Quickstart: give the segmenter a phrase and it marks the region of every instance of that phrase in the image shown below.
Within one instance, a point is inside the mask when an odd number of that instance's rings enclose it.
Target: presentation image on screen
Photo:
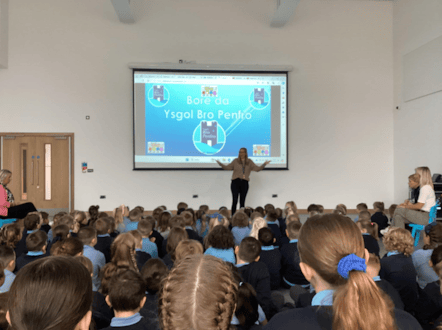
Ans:
[[[226,164],[236,159],[240,148],[246,148],[250,159],[259,165],[270,159],[267,169],[288,169],[287,156],[287,72],[215,72],[199,71],[187,72],[179,71],[141,70],[133,69],[134,85],[134,169],[221,169],[216,160]]]

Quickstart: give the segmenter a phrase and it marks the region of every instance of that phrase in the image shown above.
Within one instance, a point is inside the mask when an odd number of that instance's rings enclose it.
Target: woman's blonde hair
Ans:
[[[422,187],[425,185],[430,185],[434,190],[434,187],[432,179],[431,172],[429,168],[425,166],[421,166],[423,167],[417,167],[415,170],[416,173],[420,175],[420,187]]]
[[[247,148],[243,147],[244,148],[240,148],[240,150],[239,150],[237,159],[240,163],[241,161],[240,156],[239,154],[241,150],[244,150],[246,154],[245,158],[245,162],[246,166],[249,162],[248,163],[249,158],[248,157],[248,153]]]
[[[397,329],[394,317],[394,305],[387,295],[380,290],[370,276],[364,272],[352,270],[348,272],[348,280],[338,273],[338,265],[343,257],[353,254],[363,259],[365,255],[364,242],[359,228],[350,218],[336,214],[326,214],[310,217],[301,228],[299,236],[298,247],[301,261],[309,266],[326,282],[335,289],[333,300],[333,329],[386,330]]]
[[[251,231],[250,232],[249,236],[252,237],[253,237],[258,240],[258,233],[261,228],[268,227],[267,222],[264,218],[260,217],[256,217],[253,222]]]
[[[207,329],[214,329],[225,330],[229,329],[231,320],[234,312],[237,299],[238,286],[230,267],[221,259],[208,255],[192,255],[178,262],[163,281],[159,294],[158,319],[162,330],[177,330],[192,329],[196,330]]]
[[[406,256],[410,256],[414,251],[414,240],[410,232],[405,229],[401,228],[392,228],[384,235],[383,242],[385,247],[387,251],[397,251],[404,254]]]
[[[12,175],[12,172],[6,169],[2,169],[4,170],[0,170],[0,184],[3,184],[3,180],[7,178],[8,176]]]

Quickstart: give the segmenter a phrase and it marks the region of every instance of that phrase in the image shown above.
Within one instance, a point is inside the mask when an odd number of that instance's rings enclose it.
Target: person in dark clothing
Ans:
[[[268,229],[269,227],[272,231],[274,235],[275,240],[274,245],[278,247],[282,246],[281,245],[281,242],[282,234],[279,222],[277,217],[277,213],[276,210],[269,210],[266,214],[266,218]]]
[[[111,255],[110,251],[113,239],[110,235],[111,228],[110,227],[110,223],[104,218],[99,218],[93,225],[97,231],[97,242],[94,248],[104,254],[106,262],[107,263],[111,261]]]
[[[40,228],[40,229],[44,231],[48,234],[48,233],[51,228],[51,226],[49,224],[49,214],[46,212],[40,212],[42,219],[42,224]]]
[[[28,251],[27,254],[22,254],[16,261],[16,273],[21,269],[31,262],[42,258],[47,257],[46,249],[47,245],[47,235],[44,231],[38,230],[27,236],[26,241],[26,246]]]
[[[289,223],[286,230],[287,237],[290,239],[289,243],[282,246],[281,251],[281,265],[282,285],[287,288],[297,285],[307,286],[309,283],[305,278],[300,268],[299,264],[300,262],[298,248],[298,240],[299,232],[302,226],[300,222],[294,221]]]
[[[379,239],[378,232],[378,224],[369,220],[361,219],[356,222],[356,223],[360,229],[364,240],[364,244],[369,253],[372,253],[379,257],[380,248],[378,243]]]
[[[256,292],[258,301],[264,311],[268,320],[276,313],[276,309],[271,300],[270,275],[267,267],[264,263],[260,261],[261,246],[258,240],[252,237],[247,237],[242,240],[240,246],[235,247],[235,252],[237,260],[237,267],[240,273],[242,280],[252,285]]]
[[[158,316],[158,293],[160,289],[162,280],[168,275],[169,271],[167,267],[161,259],[150,259],[143,267],[141,271],[141,275],[144,281],[146,289],[146,301],[143,307],[141,308],[140,313],[152,326],[148,329],[156,330],[160,329],[159,325]]]
[[[110,327],[104,329],[106,330],[116,329],[137,330],[146,330],[150,329],[149,325],[139,312],[144,305],[146,300],[145,291],[145,284],[140,274],[131,269],[123,269],[114,274],[110,281],[109,290],[106,301],[110,307],[114,310],[115,316],[111,321]]]
[[[373,206],[375,212],[371,217],[371,221],[378,224],[378,233],[382,238],[381,230],[382,230],[388,227],[388,217],[384,214],[385,209],[384,204],[383,202],[375,202],[374,201]]]
[[[383,242],[388,253],[381,259],[381,263],[380,278],[389,281],[400,295],[403,302],[405,311],[414,314],[417,308],[417,304],[419,297],[418,285],[416,280],[417,274],[412,260],[411,255],[414,250],[414,241],[411,235],[407,230],[400,228],[389,229],[389,231],[384,237]]]
[[[276,290],[280,287],[281,281],[281,253],[277,246],[273,246],[276,241],[274,237],[273,232],[269,227],[264,227],[259,230],[258,235],[258,239],[261,244],[260,261],[264,262],[269,270],[270,278],[270,284],[271,290]]]

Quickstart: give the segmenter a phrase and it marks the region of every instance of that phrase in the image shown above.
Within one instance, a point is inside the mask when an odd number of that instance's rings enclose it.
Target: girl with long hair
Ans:
[[[190,329],[199,330],[207,330],[212,329],[229,330],[237,299],[238,285],[229,266],[225,262],[218,258],[206,255],[193,255],[180,260],[163,281],[159,296],[159,320],[161,329],[166,330]]]
[[[336,214],[328,214],[309,218],[300,230],[298,245],[301,269],[306,278],[315,289],[316,293],[312,301],[312,307],[298,308],[278,314],[271,319],[265,329],[276,329],[281,330],[298,328],[312,330],[330,328],[335,330],[348,329],[368,330],[415,329],[421,329],[419,323],[409,314],[403,311],[395,310],[391,299],[379,289],[373,280],[366,272],[366,264],[369,258],[368,252],[365,248],[361,233],[357,225],[349,218]]]
[[[136,260],[136,240],[134,236],[129,233],[124,233],[117,236],[111,246],[111,262],[107,263],[101,270],[101,292],[104,296],[108,294],[110,280],[115,273],[120,269],[131,269],[137,272],[139,271]]]

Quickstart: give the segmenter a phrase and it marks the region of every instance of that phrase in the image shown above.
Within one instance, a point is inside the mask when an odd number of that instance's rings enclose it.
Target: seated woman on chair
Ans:
[[[418,201],[415,203],[403,203],[398,206],[393,216],[393,226],[403,228],[405,228],[405,223],[411,223],[423,225],[427,225],[429,221],[429,213],[431,209],[436,203],[436,199],[432,180],[431,173],[428,167],[420,167],[416,169],[417,174],[420,174],[420,179],[419,183],[420,189]],[[409,184],[411,188],[416,188],[412,186],[413,180],[409,179]]]
[[[0,171],[0,219],[5,219],[12,218],[23,219],[28,213],[37,211],[33,203],[15,204],[14,196],[11,192],[6,186],[11,181],[12,173],[8,170],[4,169]]]

